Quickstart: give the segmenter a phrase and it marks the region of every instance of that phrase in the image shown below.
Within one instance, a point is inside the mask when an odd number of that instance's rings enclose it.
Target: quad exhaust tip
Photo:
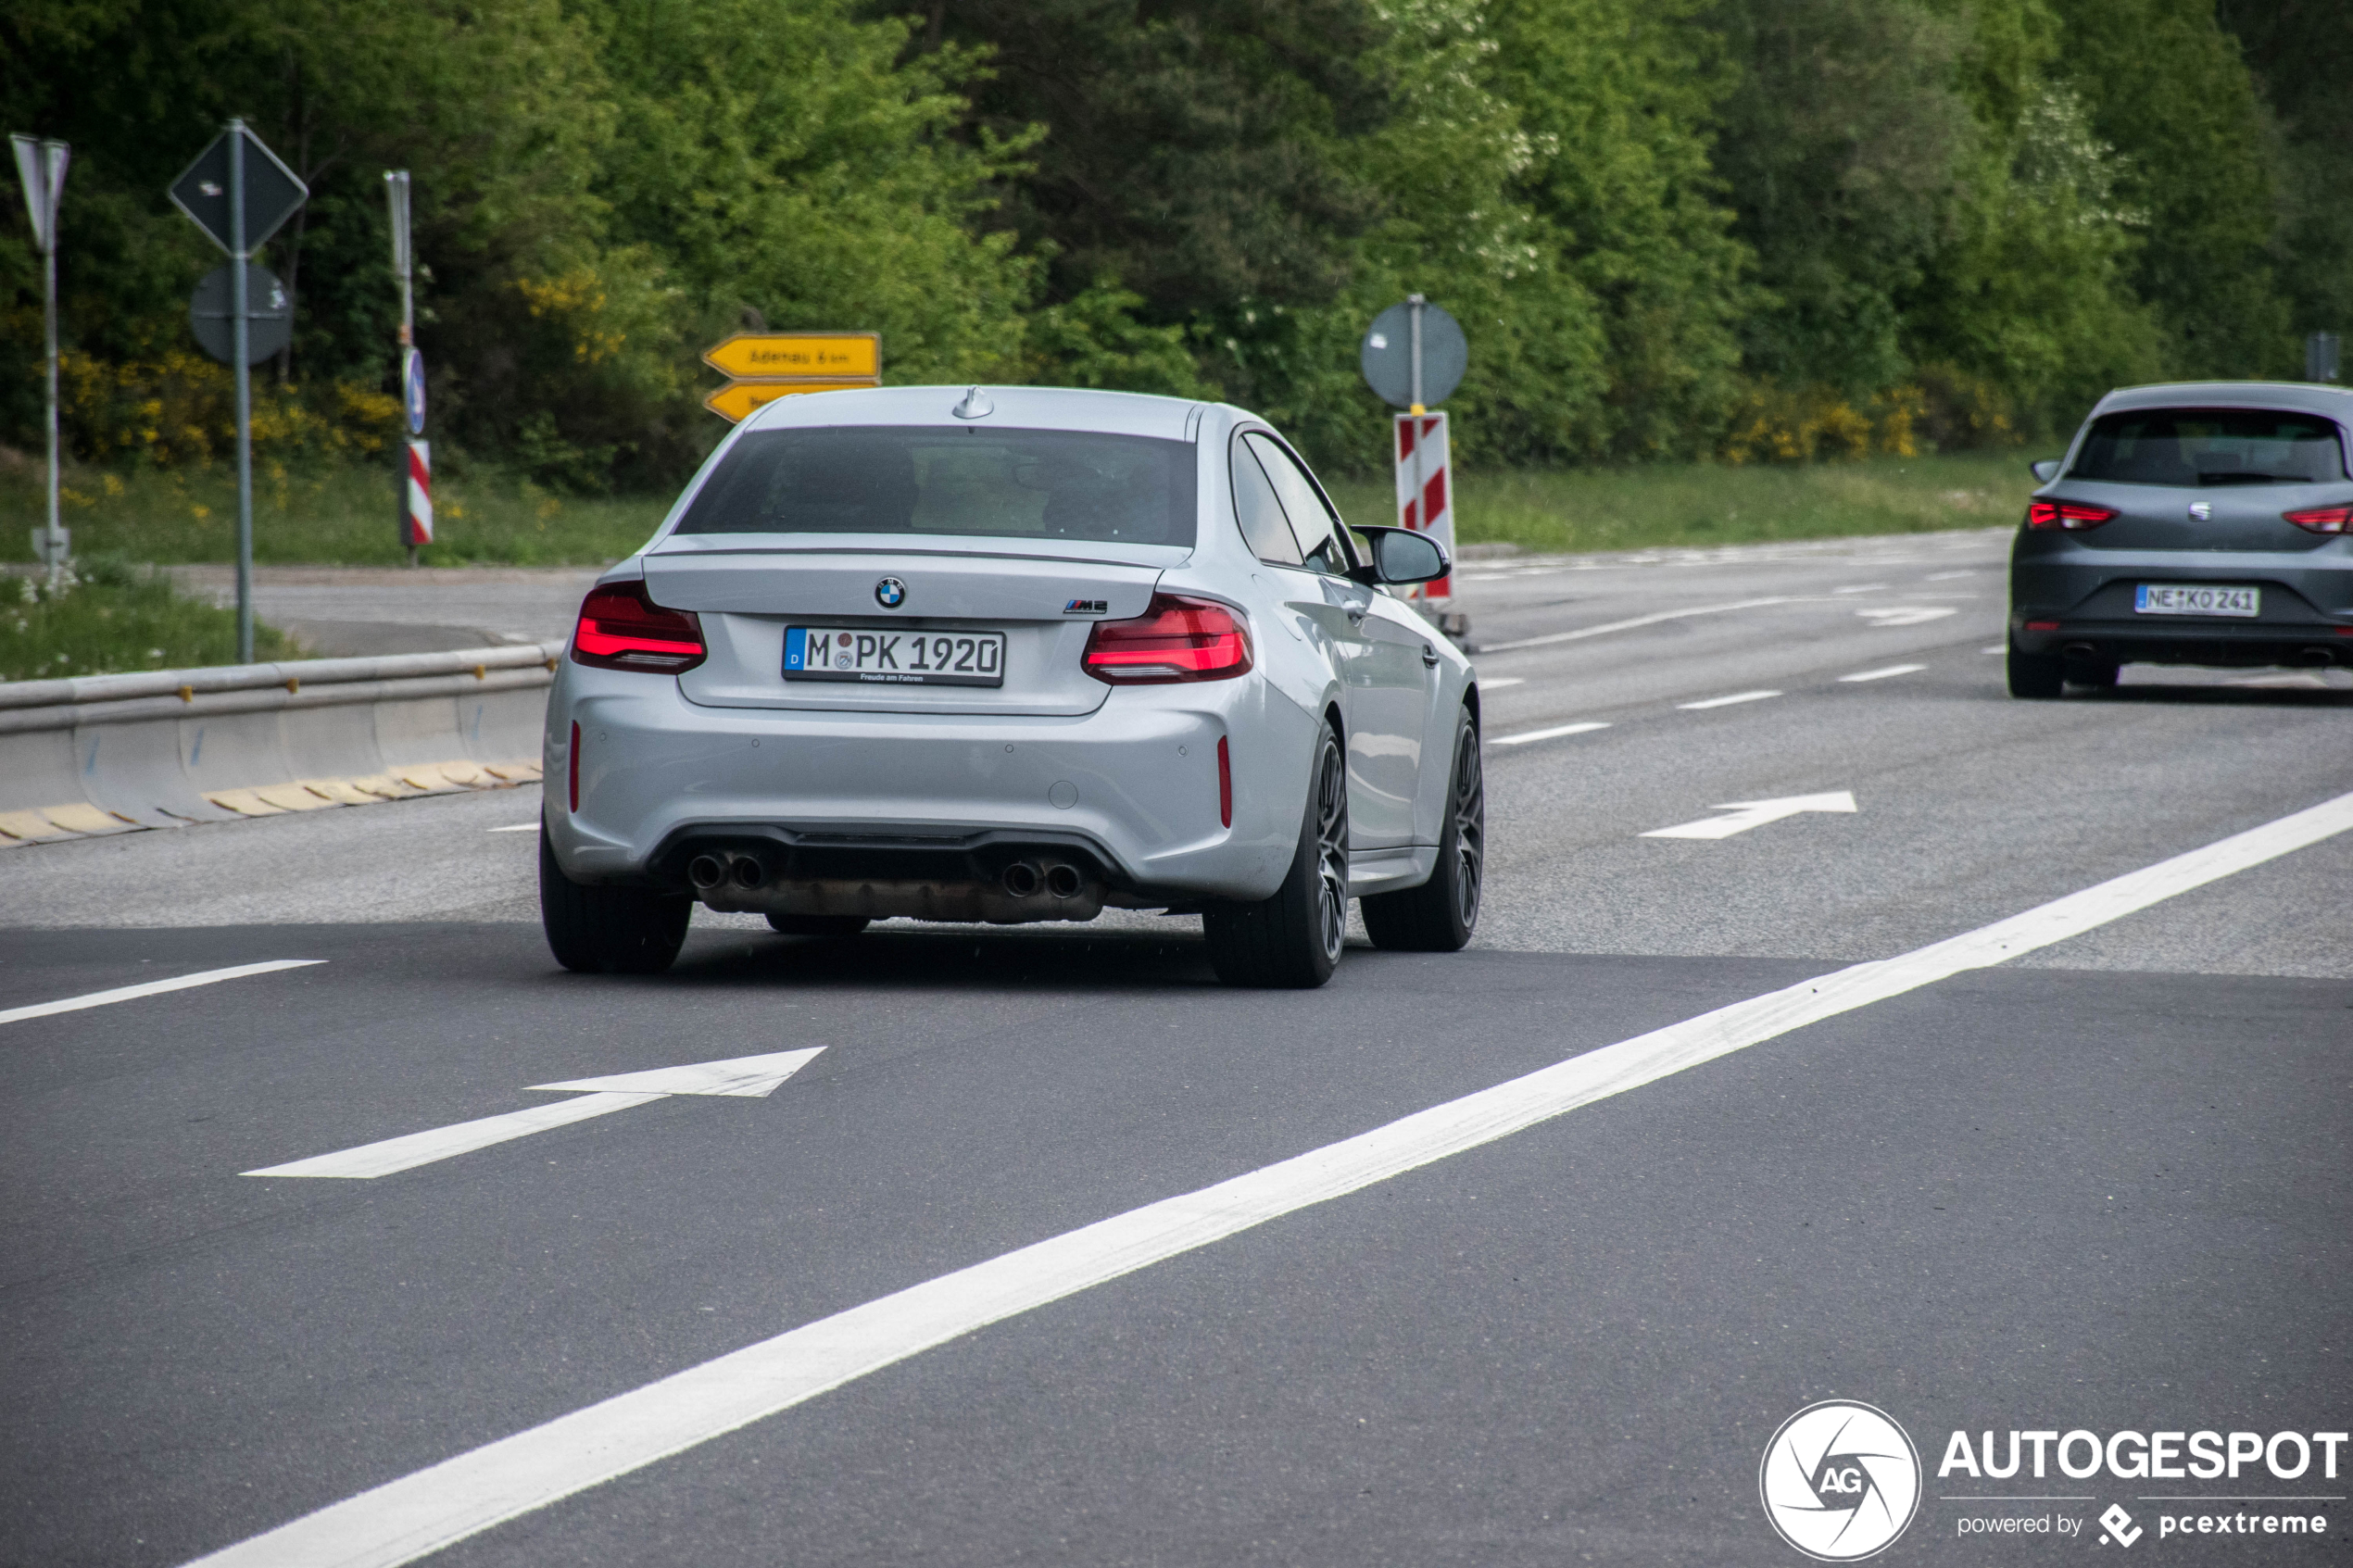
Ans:
[[[757,857],[744,856],[735,859],[731,869],[732,879],[736,886],[749,890],[760,887],[766,880],[765,866]]]
[[[1007,893],[1014,897],[1027,897],[1035,895],[1041,884],[1041,878],[1038,869],[1027,861],[1014,861],[1006,867],[1000,877],[1001,884]]]
[[[1076,867],[1062,862],[1049,862],[1043,868],[1027,861],[1013,861],[1000,874],[1000,884],[1009,895],[1018,898],[1033,897],[1042,890],[1054,898],[1066,900],[1077,897],[1084,889],[1085,878]]]
[[[718,857],[709,854],[702,854],[695,857],[689,861],[686,869],[688,880],[698,890],[708,892],[720,886],[726,879],[727,869]]]
[[[1083,879],[1076,868],[1065,863],[1056,863],[1047,869],[1044,880],[1048,891],[1057,898],[1066,899],[1076,897],[1083,888]]]

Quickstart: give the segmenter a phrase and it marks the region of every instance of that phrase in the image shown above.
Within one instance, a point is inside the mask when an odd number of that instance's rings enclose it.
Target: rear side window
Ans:
[[[2158,408],[2110,413],[2096,420],[2069,476],[2081,479],[2188,487],[2338,482],[2347,477],[2339,427],[2322,416],[2295,410]]]
[[[1195,540],[1195,446],[1182,441],[1083,432],[961,428],[842,426],[752,432],[736,442],[690,505],[676,532],[684,533],[933,533],[1129,543],[1189,547]]]
[[[1255,557],[1272,564],[1299,566],[1303,562],[1277,494],[1248,441],[1237,440],[1232,446],[1231,465],[1236,509],[1240,527]]]

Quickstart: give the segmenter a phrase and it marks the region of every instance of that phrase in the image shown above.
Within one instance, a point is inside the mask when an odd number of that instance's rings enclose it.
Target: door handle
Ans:
[[[1425,642],[1422,647],[1422,661],[1426,667],[1434,668],[1440,663],[1440,659],[1431,644]]]
[[[1360,628],[1368,612],[1366,608],[1347,607],[1344,612],[1353,625]]]

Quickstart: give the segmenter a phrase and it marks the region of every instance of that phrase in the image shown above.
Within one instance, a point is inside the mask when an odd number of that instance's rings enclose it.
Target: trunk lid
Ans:
[[[906,540],[878,550],[867,537],[728,534],[671,537],[644,560],[647,587],[656,603],[698,614],[710,652],[705,663],[679,678],[683,694],[697,705],[741,708],[1047,716],[1088,714],[1101,705],[1111,688],[1085,674],[1080,659],[1093,621],[1142,615],[1163,571],[1187,558],[1184,549],[1095,543],[1061,553],[1034,546],[999,553],[945,538],[937,550]],[[787,628],[827,627],[892,635],[1001,633],[1005,640],[1001,686],[880,684],[786,679],[784,672]],[[899,603],[888,607],[876,596],[885,578],[899,584]]]
[[[2099,549],[2291,553],[2310,550],[2328,543],[2330,536],[2314,533],[2284,520],[2284,512],[2346,503],[2348,488],[2345,483],[2214,485],[2195,488],[2131,483],[2065,481],[2037,493],[2048,498],[2114,508],[2118,516],[2103,525],[2070,535],[2081,546]]]

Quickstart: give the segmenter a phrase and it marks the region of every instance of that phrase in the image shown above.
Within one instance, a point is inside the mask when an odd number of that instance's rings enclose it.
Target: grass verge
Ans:
[[[1786,466],[1689,464],[1616,470],[1523,470],[1462,473],[1456,488],[1458,539],[1464,543],[1509,543],[1535,552],[1574,552],[1907,533],[2011,523],[2032,483],[2020,455],[1973,453]],[[642,546],[666,511],[671,496],[563,497],[510,474],[472,464],[463,475],[436,481],[436,541],[423,554],[425,565],[586,565],[618,559]],[[74,470],[65,482],[65,517],[78,554],[159,563],[229,561],[234,553],[234,475],[218,464],[207,470]],[[255,558],[260,564],[389,565],[406,558],[396,540],[391,474],[370,467],[296,471],[270,465],[256,475]],[[29,530],[42,521],[40,465],[17,462],[0,468],[0,560],[30,560]],[[1392,517],[1393,489],[1385,479],[1332,484],[1345,515],[1362,523]]]
[[[1475,471],[1460,475],[1456,497],[1458,543],[1508,543],[1534,552],[1580,552],[1911,533],[2009,524],[2018,521],[2033,483],[2021,456],[1969,453],[1788,466],[1663,465],[1640,469]],[[1340,483],[1330,487],[1344,514],[1356,522],[1393,521],[1393,489],[1387,483]]]
[[[234,663],[236,655],[235,613],[179,595],[169,581],[111,561],[78,563],[84,578],[54,596],[33,577],[0,576],[0,681],[19,681]],[[256,624],[256,656],[263,661],[298,655],[273,628]]]

